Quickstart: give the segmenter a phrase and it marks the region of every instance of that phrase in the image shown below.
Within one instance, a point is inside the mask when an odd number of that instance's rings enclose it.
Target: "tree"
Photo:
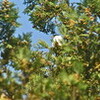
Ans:
[[[99,25],[100,27],[99,16],[99,0],[95,1],[96,0],[84,0],[78,3],[72,2],[67,1],[69,0],[25,0],[23,4],[26,4],[26,8],[24,12],[30,16],[29,21],[33,22],[32,23],[34,28],[47,34],[55,34],[57,33],[63,37],[62,45],[56,45],[51,47],[43,40],[39,41],[36,47],[34,46],[35,50],[32,50],[32,42],[30,38],[32,33],[25,33],[17,37],[13,36],[15,28],[20,25],[17,23],[18,13],[16,9],[13,4],[6,0],[4,0],[0,6],[0,17],[1,15],[0,22],[1,22],[0,27],[0,36],[1,48],[0,46],[1,51],[0,64],[0,87],[1,97],[4,93],[8,98],[12,100],[17,100],[15,99],[21,100],[25,98],[28,100],[88,100],[99,100],[100,88],[100,72],[99,74],[100,68],[100,30]],[[10,7],[9,12],[5,12],[4,8],[8,5],[8,2]],[[4,26],[3,25],[7,26],[7,30]],[[8,17],[8,15],[13,17]],[[10,24],[8,28],[8,23]],[[41,50],[45,48],[46,50]]]

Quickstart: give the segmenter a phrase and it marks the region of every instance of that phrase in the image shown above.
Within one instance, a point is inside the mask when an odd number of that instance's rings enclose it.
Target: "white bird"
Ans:
[[[58,46],[62,46],[62,42],[63,40],[62,36],[61,36],[55,35],[57,36],[54,36],[52,44],[52,47],[55,47],[57,45]]]

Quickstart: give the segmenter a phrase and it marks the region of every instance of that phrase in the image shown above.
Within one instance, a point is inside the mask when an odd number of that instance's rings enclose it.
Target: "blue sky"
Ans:
[[[28,21],[28,17],[29,18],[27,15],[23,14],[23,11],[25,7],[25,5],[23,5],[23,1],[25,0],[10,0],[10,1],[15,3],[17,8],[19,9],[19,14],[20,18],[18,19],[18,23],[19,21],[22,25],[18,28],[17,27],[16,34],[16,35],[21,34],[24,32],[24,33],[28,32],[32,32],[33,34],[32,33],[32,38],[33,44],[38,42],[38,40],[41,40],[39,39],[43,40],[47,41],[46,42],[50,44],[51,35],[49,35],[43,34],[43,33],[36,30],[32,28],[32,25],[30,21]],[[76,2],[77,1],[78,2],[81,0],[70,0],[72,3],[73,1]]]

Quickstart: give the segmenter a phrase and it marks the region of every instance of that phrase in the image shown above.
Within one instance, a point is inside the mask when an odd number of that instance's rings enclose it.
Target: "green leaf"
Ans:
[[[12,48],[12,45],[8,44],[6,47],[10,49]]]
[[[38,42],[41,47],[44,48],[49,48],[48,44],[44,41],[43,40],[39,40],[39,42]]]
[[[67,31],[67,29],[64,24],[63,24],[59,26],[59,31],[62,35],[66,35]]]
[[[75,60],[74,62],[73,60],[73,70],[77,73],[82,73],[84,70],[83,65],[84,64],[80,61]]]
[[[87,37],[90,35],[88,34],[80,34],[80,36]]]

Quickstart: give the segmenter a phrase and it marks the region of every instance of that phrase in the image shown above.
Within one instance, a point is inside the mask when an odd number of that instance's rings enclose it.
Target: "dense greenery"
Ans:
[[[26,6],[26,8],[24,11],[25,14],[29,15],[29,19],[32,23],[34,28],[46,34],[53,34],[51,35],[58,34],[63,37],[62,46],[57,43],[53,46],[48,45],[45,41],[42,40],[38,42],[37,46],[32,45],[31,37],[32,33],[23,33],[22,35],[20,32],[18,37],[14,37],[15,29],[21,25],[17,22],[18,16],[18,12],[14,4],[7,0],[3,0],[0,4],[0,96],[1,96],[0,100],[22,100],[26,97],[26,100],[100,100],[100,18],[100,0],[81,0],[79,3],[71,2],[67,0],[25,0],[23,1]]]

